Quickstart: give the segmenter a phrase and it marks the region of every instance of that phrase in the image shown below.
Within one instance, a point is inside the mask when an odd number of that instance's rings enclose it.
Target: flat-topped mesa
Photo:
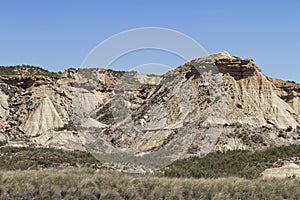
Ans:
[[[249,77],[261,72],[261,71],[255,64],[253,59],[243,59],[235,56],[231,56],[228,52],[224,51],[219,52],[219,53],[209,56],[215,64],[220,72],[224,74],[228,73],[229,74],[237,80],[238,80]]]

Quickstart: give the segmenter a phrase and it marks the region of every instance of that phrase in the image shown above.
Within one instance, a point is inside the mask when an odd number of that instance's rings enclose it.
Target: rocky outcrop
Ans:
[[[299,116],[296,110],[293,109],[289,103],[284,100],[279,96],[276,93],[277,88],[264,76],[261,74],[257,74],[259,75],[249,77],[238,81],[233,81],[231,76],[224,76],[225,84],[225,88],[227,96],[227,104],[229,109],[227,111],[227,123],[231,124],[237,122],[244,124],[249,124],[255,126],[268,126],[273,124],[280,128],[286,128],[290,126],[296,127],[299,123]]]
[[[252,59],[244,59],[230,55],[223,51],[210,56],[191,61],[161,76],[147,76],[132,72],[119,72],[101,69],[70,69],[63,73],[51,73],[41,69],[23,66],[7,68],[0,68],[0,140],[5,141],[4,145],[19,145],[53,147],[71,150],[107,150],[113,153],[129,152],[133,155],[144,156],[150,159],[152,153],[163,155],[173,160],[191,155],[206,153],[210,151],[241,149],[258,150],[278,145],[299,144],[299,135],[300,89],[298,84],[270,78],[263,75]],[[172,156],[167,153],[173,151]],[[100,143],[104,145],[99,147]]]
[[[274,84],[276,88],[279,88],[276,91],[278,96],[286,102],[296,111],[299,116],[300,112],[300,85],[294,82],[288,81],[284,81],[272,78],[268,78],[268,80]]]
[[[280,128],[286,128],[289,126],[295,127],[299,125],[300,121],[299,114],[299,103],[298,98],[299,92],[296,88],[296,84],[286,83],[289,87],[283,87],[284,80],[280,83],[263,75],[252,59],[242,59],[237,57],[231,56],[223,50],[222,52],[212,55],[206,58],[197,59],[179,68],[181,73],[188,72],[186,77],[189,79],[200,73],[209,67],[213,69],[215,74],[221,74],[223,80],[218,87],[225,89],[224,94],[226,97],[225,102],[223,105],[223,110],[226,116],[224,119],[226,124],[233,124],[238,123],[255,127],[268,126],[274,126]],[[201,77],[196,78],[198,79],[192,78],[191,82],[199,87],[199,81]]]
[[[38,136],[42,134],[47,132],[49,130],[53,130],[64,126],[64,124],[62,120],[52,102],[49,97],[46,95],[44,96],[43,96],[39,105],[29,116],[29,117],[25,124],[23,129],[26,134],[30,136]]]
[[[266,169],[266,170],[262,172],[263,177],[266,178],[300,178],[300,166],[293,163],[289,163],[279,168],[274,168]]]
[[[254,60],[250,59],[241,59],[238,57],[231,56],[225,51],[221,51],[220,53],[212,55],[210,58],[213,61],[217,67],[219,72],[225,74],[227,73],[236,80],[238,80],[246,78],[250,76],[260,75],[260,71],[259,68],[255,65]]]
[[[4,94],[6,93],[0,92],[0,119],[1,121],[5,121],[6,117],[7,119],[9,107],[8,100],[8,96],[6,95]]]

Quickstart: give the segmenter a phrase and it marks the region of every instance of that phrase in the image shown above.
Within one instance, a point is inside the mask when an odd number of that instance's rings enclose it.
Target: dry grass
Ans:
[[[249,180],[238,178],[199,179],[160,178],[148,176],[140,177],[107,171],[97,171],[90,169],[65,169],[61,170],[55,169],[49,169],[45,170],[7,171],[0,171],[0,199],[136,199],[151,199],[155,200],[162,199],[255,199],[300,199],[300,179],[265,180],[261,179]]]

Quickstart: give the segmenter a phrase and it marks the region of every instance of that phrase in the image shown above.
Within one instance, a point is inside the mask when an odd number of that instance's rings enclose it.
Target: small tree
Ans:
[[[291,132],[293,129],[293,127],[292,126],[288,126],[286,130],[287,132]]]

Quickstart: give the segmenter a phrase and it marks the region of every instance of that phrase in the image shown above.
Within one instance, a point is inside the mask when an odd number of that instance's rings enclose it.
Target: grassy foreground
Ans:
[[[150,177],[152,176],[137,177],[123,174],[117,172],[103,171],[98,172],[92,169],[80,169],[76,168],[70,169],[55,169],[14,171],[0,171],[0,199],[136,199],[151,199],[155,200],[162,199],[255,199],[300,199],[300,179],[287,179],[277,180],[273,179],[265,180],[261,179],[251,180],[230,177],[226,178],[210,179],[186,179]]]
[[[265,180],[258,177],[261,171],[280,158],[288,158],[300,155],[300,145],[293,145],[285,147],[278,147],[259,152],[252,153],[247,151],[239,151],[210,153],[205,158],[194,158],[178,161],[165,168],[162,174],[157,174],[168,177],[158,177],[153,175],[139,176],[104,170],[94,170],[102,164],[89,153],[77,151],[72,152],[55,149],[3,147],[0,148],[0,199],[151,199],[155,200],[172,199],[300,199],[300,179],[271,179]]]

